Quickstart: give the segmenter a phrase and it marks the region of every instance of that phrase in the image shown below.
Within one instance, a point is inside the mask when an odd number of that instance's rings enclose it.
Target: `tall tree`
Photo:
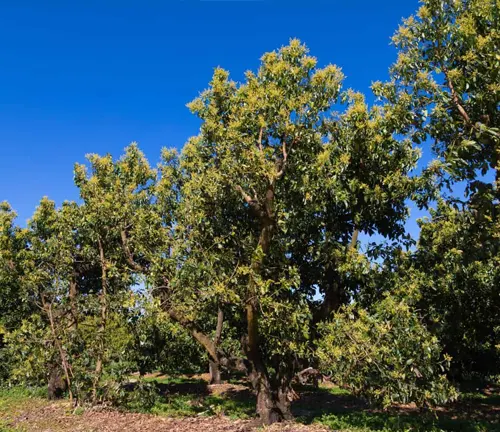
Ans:
[[[185,247],[181,256],[216,269],[219,282],[210,275],[199,283],[201,287],[192,293],[186,285],[178,284],[172,287],[187,296],[193,296],[197,306],[219,297],[236,319],[244,324],[241,340],[251,382],[257,394],[257,411],[262,421],[268,423],[290,417],[291,381],[302,360],[311,356],[309,341],[312,317],[319,313],[324,320],[353,294],[346,289],[348,276],[360,255],[356,250],[358,232],[378,233],[394,239],[404,233],[403,224],[408,212],[404,200],[419,190],[420,180],[407,176],[419,157],[411,142],[394,138],[398,126],[382,108],[368,109],[361,96],[351,92],[346,94],[347,110],[341,115],[334,114],[335,103],[339,102],[342,74],[336,66],[316,67],[316,59],[307,55],[307,49],[294,39],[290,45],[264,55],[258,73],[247,72],[245,84],[230,82],[227,71],[216,69],[209,88],[188,106],[203,120],[200,134],[185,146],[181,159],[182,187],[177,229]],[[318,286],[322,295],[322,303],[314,300]]]
[[[416,15],[406,19],[393,39],[399,51],[398,59],[391,69],[392,82],[383,85],[378,82],[373,89],[397,109],[398,116],[407,124],[406,132],[417,142],[428,140],[437,159],[434,163],[443,184],[450,189],[442,189],[442,197],[430,220],[422,221],[420,241],[411,265],[424,277],[419,277],[422,293],[421,310],[427,311],[431,327],[437,331],[445,347],[453,356],[453,369],[459,377],[472,371],[484,374],[492,373],[499,368],[498,342],[499,308],[498,273],[500,218],[500,59],[500,4],[498,0],[424,0]]]

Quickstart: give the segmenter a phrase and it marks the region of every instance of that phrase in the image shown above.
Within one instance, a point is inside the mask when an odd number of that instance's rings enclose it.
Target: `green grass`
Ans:
[[[376,410],[350,403],[355,401],[348,391],[337,388],[319,389],[316,392],[323,392],[326,399],[331,398],[333,402],[328,406],[317,404],[309,416],[297,418],[304,423],[314,423],[324,425],[336,431],[348,432],[414,432],[454,432],[458,431],[469,432],[481,432],[500,431],[500,413],[496,414],[493,410],[489,411],[487,406],[500,406],[500,395],[485,395],[479,392],[463,394],[458,405],[452,405],[446,409],[436,412],[425,411],[421,412],[412,411],[404,412],[393,410],[386,411]]]
[[[487,396],[477,392],[463,395],[459,407],[437,413],[431,412],[414,412],[391,411],[387,412],[371,409],[364,402],[350,394],[347,390],[336,387],[322,387],[318,389],[312,387],[304,386],[297,388],[302,397],[292,405],[297,422],[308,424],[312,423],[325,425],[333,430],[345,432],[405,432],[409,431],[422,432],[460,431],[469,432],[481,432],[500,431],[498,414],[484,415],[482,410],[475,411],[475,406],[482,409],[499,405],[499,395]],[[149,412],[165,416],[217,415],[222,413],[232,418],[250,418],[254,416],[255,400],[249,391],[228,393],[220,395],[210,395],[206,383],[199,379],[162,377],[158,379],[149,379],[163,385],[164,393]],[[464,413],[463,405],[469,407]]]
[[[45,397],[46,395],[46,390],[38,388],[23,388],[21,387],[5,388],[0,387],[0,432],[18,432],[23,430],[15,427],[15,429],[9,426],[11,420],[17,415],[23,412],[28,406],[39,405],[46,403]]]
[[[29,403],[42,401],[46,394],[46,389],[40,388],[26,388],[20,387],[4,388],[0,387],[0,415],[10,411],[14,408],[17,408]]]
[[[172,385],[197,384],[206,384],[205,380],[200,379],[187,377],[183,376],[169,376],[163,375],[158,377],[149,377],[143,378],[143,381],[148,382],[154,382],[158,384]]]
[[[500,397],[497,391],[481,392],[477,390],[463,393],[459,402],[444,409],[434,412],[420,412],[413,410],[392,410],[387,412],[370,408],[365,402],[353,396],[346,390],[331,386],[317,388],[303,386],[296,389],[302,397],[293,404],[293,411],[297,422],[308,424],[321,424],[339,432],[447,432],[483,432],[500,431]],[[153,393],[153,403],[146,408],[140,405],[129,405],[128,409],[138,412],[145,412],[168,417],[178,417],[204,415],[210,416],[223,414],[234,419],[245,419],[255,417],[255,398],[249,390],[241,386],[242,381],[234,382],[241,385],[222,394],[212,394],[206,382],[200,379],[185,377],[170,377],[162,376],[158,378],[149,378],[144,380],[152,384],[148,387]],[[13,432],[11,420],[34,405],[48,403],[45,397],[46,389],[0,388],[0,432]],[[140,392],[135,392],[138,401],[142,398]],[[82,414],[83,410],[74,414]]]
[[[396,415],[388,413],[358,412],[350,412],[352,413],[334,414],[325,414],[321,417],[315,420],[314,423],[322,424],[334,430],[357,432],[371,432],[375,431],[386,432],[404,432],[409,431],[430,432],[455,431],[475,432],[499,431],[499,424],[493,424],[486,420],[477,420],[455,419],[448,417],[437,417],[432,414]]]
[[[304,386],[297,389],[302,397],[293,404],[293,411],[297,421],[306,424],[312,423],[325,425],[333,430],[345,432],[405,432],[409,431],[422,432],[460,431],[469,432],[481,432],[500,431],[499,419],[493,408],[500,405],[500,395],[486,395],[479,392],[470,392],[463,395],[458,405],[437,413],[433,412],[399,411],[394,410],[386,412],[372,409],[365,403],[352,395],[346,390],[334,386],[317,388]],[[201,380],[183,377],[164,377],[148,379],[159,384],[162,391],[161,396],[149,412],[165,416],[217,415],[222,413],[233,418],[250,418],[254,416],[255,400],[249,391],[227,393],[220,395],[211,395],[205,382]]]
[[[201,379],[182,376],[173,377],[171,376],[161,376],[159,377],[148,377],[143,380],[149,383],[155,383],[158,391],[158,396],[154,404],[151,408],[145,409],[138,406],[136,410],[163,416],[176,417],[203,415],[211,416],[224,414],[232,418],[249,418],[255,415],[255,402],[249,394],[222,394],[218,395],[210,394],[209,388],[206,381]]]
[[[214,395],[204,396],[184,395],[176,394],[165,398],[157,402],[149,411],[153,414],[170,417],[177,417],[201,415],[211,416],[224,414],[234,419],[250,418],[254,415],[255,405],[252,401],[243,401],[233,400],[227,397]]]

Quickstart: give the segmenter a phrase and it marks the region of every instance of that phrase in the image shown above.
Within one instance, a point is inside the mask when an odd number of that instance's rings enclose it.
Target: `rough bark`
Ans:
[[[221,378],[220,363],[212,360],[209,360],[209,368],[210,380],[210,384],[221,384]]]
[[[259,367],[260,370],[255,370],[250,373],[249,378],[257,396],[257,401],[256,410],[261,423],[265,425],[269,425],[274,423],[292,419],[291,406],[294,392],[291,388],[289,379],[281,378],[281,385],[276,382],[272,382],[269,377],[266,369],[262,363]]]
[[[214,345],[217,356],[217,360],[210,360],[209,362],[210,384],[221,384],[221,377],[220,362],[219,358],[220,356],[220,352],[219,348],[222,336],[223,324],[224,318],[224,314],[220,306],[218,309],[218,313],[216,330],[214,340]]]

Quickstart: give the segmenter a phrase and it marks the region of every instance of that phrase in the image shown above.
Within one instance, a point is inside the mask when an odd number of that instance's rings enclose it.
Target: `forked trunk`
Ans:
[[[256,410],[260,420],[263,425],[269,425],[278,422],[289,420],[293,418],[291,411],[291,390],[288,385],[282,388],[278,385],[274,385],[269,379],[266,372],[255,372],[251,374],[250,379],[257,395],[257,403]]]

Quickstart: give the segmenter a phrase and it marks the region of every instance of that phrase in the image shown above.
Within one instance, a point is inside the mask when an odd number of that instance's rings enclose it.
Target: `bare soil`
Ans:
[[[237,432],[261,430],[272,432],[288,431],[305,432],[324,432],[329,429],[315,425],[303,425],[291,422],[278,424],[262,429],[256,420],[234,420],[224,416],[168,417],[138,413],[125,412],[107,407],[98,407],[74,410],[66,400],[51,402],[38,399],[34,399],[3,414],[0,411],[0,431],[3,431],[2,426],[16,430],[34,432],[158,432],[166,431],[177,432]],[[170,384],[168,391],[174,393],[205,393],[216,395],[229,394],[241,397],[251,397],[246,386],[235,384],[206,385],[202,383],[188,382],[184,383]]]
[[[6,424],[10,428],[36,432],[143,432],[147,431],[196,432],[239,432],[255,430],[257,426],[253,420],[232,420],[226,417],[208,417],[168,418],[144,414],[120,412],[116,410],[104,409],[99,410],[89,409],[78,415],[71,413],[70,408],[67,402],[58,402],[41,406],[25,407],[22,413],[14,417]],[[310,432],[323,432],[328,430],[317,426],[308,426],[291,423],[274,425],[263,430],[271,432],[285,431]]]
[[[223,415],[215,416],[198,415],[191,417],[166,417],[155,415],[127,412],[104,407],[73,410],[67,401],[50,402],[39,398],[25,400],[0,410],[0,432],[14,430],[40,432],[151,432],[155,431],[198,432],[236,432],[264,430],[270,432],[290,431],[303,432],[325,432],[329,430],[325,426],[294,423],[283,423],[262,429],[255,419],[243,419],[235,420]],[[297,417],[311,421],[324,413],[349,414],[356,413],[364,413],[368,415],[388,415],[395,414],[405,417],[419,417],[422,413],[412,404],[398,406],[384,412],[371,408],[359,398],[346,394],[336,394],[323,389],[302,388],[300,392],[300,399],[294,403],[294,413]],[[485,429],[463,429],[467,430],[497,430],[500,425],[500,389],[491,387],[481,391],[485,398],[466,399],[446,406],[434,408],[431,413],[436,417],[447,419],[449,425],[456,422],[457,430],[462,430],[460,421],[473,421],[480,420],[492,426]],[[233,400],[241,399],[248,400],[254,397],[246,385],[232,384],[208,385],[202,378],[198,380],[165,384],[165,394],[222,395]]]

